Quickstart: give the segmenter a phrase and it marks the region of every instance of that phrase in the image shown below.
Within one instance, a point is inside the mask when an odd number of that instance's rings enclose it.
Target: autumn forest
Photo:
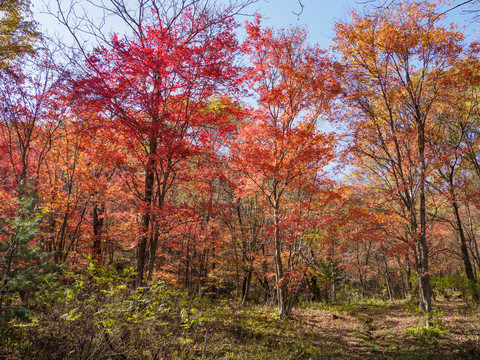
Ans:
[[[84,1],[100,9],[104,21],[115,18],[117,31],[106,31],[95,18],[77,13],[80,1],[63,8],[60,1],[50,1],[47,9],[55,15],[72,41],[68,43],[41,32],[29,0],[0,0],[0,319],[0,357],[10,359],[478,359],[480,355],[480,45],[447,17],[456,4],[444,1],[367,1],[335,24],[334,46],[326,49],[310,42],[305,27],[270,28],[254,10],[255,0],[222,1],[128,0]],[[474,11],[466,21],[479,22]],[[479,4],[472,0],[458,6]]]

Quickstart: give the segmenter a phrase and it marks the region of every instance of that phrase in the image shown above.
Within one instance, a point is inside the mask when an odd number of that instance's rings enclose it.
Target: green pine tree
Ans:
[[[18,209],[16,214],[12,219],[4,216],[0,217],[0,315],[5,316],[13,305],[27,307],[35,294],[53,278],[54,268],[50,261],[50,254],[44,251],[38,243],[38,235],[43,215],[36,205],[35,195],[31,195],[18,199]]]

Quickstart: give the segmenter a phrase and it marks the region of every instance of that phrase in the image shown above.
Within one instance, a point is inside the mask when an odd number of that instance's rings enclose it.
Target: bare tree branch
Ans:
[[[298,0],[298,4],[300,5],[300,10],[297,14],[295,11],[293,13],[298,17],[303,13],[304,7],[304,3],[303,5],[302,0]]]
[[[97,47],[109,47],[113,33],[119,33],[127,38],[131,35],[141,38],[145,36],[143,32],[146,25],[170,27],[175,25],[182,14],[189,9],[200,14],[209,14],[223,20],[227,17],[234,17],[246,15],[247,8],[259,0],[230,0],[220,3],[210,0],[44,0],[44,13],[56,19],[64,30],[63,34],[56,36],[57,47],[63,50],[64,56],[72,62],[76,67],[81,68],[83,61],[92,50]],[[72,38],[68,46],[64,38],[65,34]]]

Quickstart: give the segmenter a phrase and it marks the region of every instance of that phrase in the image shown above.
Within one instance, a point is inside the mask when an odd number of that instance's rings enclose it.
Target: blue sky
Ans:
[[[355,0],[302,0],[304,7],[303,11],[298,17],[297,15],[301,10],[298,0],[259,0],[247,9],[248,13],[260,12],[264,18],[263,24],[277,28],[286,28],[293,25],[307,26],[311,35],[312,42],[317,42],[321,44],[329,45],[333,36],[333,27],[336,20],[345,20],[348,10],[356,5]],[[52,8],[56,8],[55,0],[33,0],[33,9],[35,12],[35,17],[49,33],[55,28],[55,19],[51,16],[37,13],[45,6],[42,2],[52,4]],[[71,5],[71,0],[62,0],[63,6],[66,10]],[[88,16],[96,16],[92,11]]]
[[[301,8],[297,0],[261,0],[256,4],[260,11],[265,18],[264,23],[270,26],[278,28],[286,28],[292,25],[299,25],[308,27],[311,42],[326,46],[332,45],[332,39],[334,35],[333,29],[336,21],[344,21],[348,19],[348,13],[351,9],[360,6],[353,0],[303,0],[304,7],[303,11],[299,16],[295,15]]]
[[[257,11],[264,17],[263,24],[277,28],[286,28],[297,25],[308,27],[310,43],[317,43],[324,47],[331,46],[334,33],[333,29],[336,21],[347,21],[349,18],[349,11],[352,9],[361,9],[368,0],[302,0],[304,7],[303,11],[300,15],[296,15],[301,9],[298,0],[259,0],[247,10],[252,13]],[[479,27],[480,21],[472,21],[472,15],[462,14],[458,9],[449,13],[449,22],[455,22],[466,27],[466,31],[472,39],[478,40],[477,31]],[[40,16],[36,12],[35,17],[43,26],[49,32],[53,33],[53,29],[60,30],[54,26],[55,19],[47,15]],[[44,1],[54,3],[54,0],[33,0],[34,7],[33,11],[38,12],[42,7]],[[462,0],[452,0],[453,6],[462,2]],[[71,4],[71,0],[63,0],[62,2],[67,5]],[[122,33],[121,29],[115,29],[118,33]],[[390,0],[376,0],[383,2],[387,2]],[[59,31],[65,33],[64,28]]]
[[[303,12],[299,15],[297,15],[301,10],[298,0],[259,0],[245,11],[251,14],[258,11],[262,16],[264,25],[276,28],[285,28],[298,25],[307,27],[310,35],[310,41],[313,43],[319,43],[323,48],[332,44],[333,32],[334,23],[339,20],[346,20],[349,9],[358,5],[355,0],[302,0],[304,7]],[[66,30],[56,24],[56,19],[50,15],[42,14],[42,9],[44,9],[46,4],[51,3],[52,9],[56,9],[56,0],[33,0],[34,17],[40,22],[43,31],[45,31],[51,35],[56,32],[69,38]],[[64,9],[68,9],[73,1],[71,0],[61,0]],[[87,15],[93,17],[100,16],[100,12],[90,11]],[[115,28],[115,32],[122,34],[122,28]],[[89,5],[78,0],[77,5],[83,5],[87,6]],[[249,18],[238,19],[242,23]],[[94,0],[92,1],[100,3],[102,0]],[[132,0],[133,4],[137,0]]]
[[[335,21],[348,21],[350,9],[362,9],[367,0],[302,0],[304,7],[303,13],[299,16],[293,14],[299,12],[300,8],[297,0],[259,0],[256,6],[261,14],[266,17],[264,23],[277,28],[285,28],[291,25],[299,25],[308,27],[311,42],[319,44],[324,47],[333,45],[334,27]],[[465,28],[465,32],[472,38],[478,39],[478,29],[480,26],[480,20],[475,21],[472,14],[468,14],[456,8],[448,13],[448,21],[456,23]],[[451,7],[463,2],[465,0],[453,0]],[[468,8],[463,7],[464,10],[473,9],[473,7]]]

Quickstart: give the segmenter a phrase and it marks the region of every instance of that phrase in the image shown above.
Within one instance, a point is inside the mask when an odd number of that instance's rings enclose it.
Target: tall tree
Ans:
[[[232,150],[232,156],[237,167],[244,176],[243,194],[247,194],[253,190],[259,190],[266,206],[270,213],[271,225],[271,243],[273,250],[278,307],[282,317],[289,317],[295,298],[295,292],[291,292],[293,268],[290,263],[285,264],[284,253],[294,249],[294,243],[287,241],[285,223],[287,192],[296,189],[306,189],[313,183],[317,184],[321,179],[322,169],[333,157],[334,138],[332,134],[319,132],[318,122],[326,115],[331,100],[339,90],[339,85],[334,79],[332,66],[319,46],[307,46],[306,31],[299,28],[276,32],[268,28],[262,29],[258,18],[252,23],[248,23],[246,28],[248,37],[243,47],[250,60],[252,66],[248,74],[250,87],[254,90],[257,101],[257,108],[252,112],[251,120],[244,123]]]
[[[111,48],[100,48],[90,55],[86,62],[87,73],[75,81],[72,90],[73,97],[78,99],[82,114],[90,114],[102,120],[103,124],[122,134],[129,152],[130,159],[132,188],[142,202],[140,210],[142,214],[141,227],[137,250],[137,272],[136,287],[142,284],[147,261],[155,261],[156,244],[154,211],[161,214],[167,194],[176,179],[179,167],[184,166],[186,159],[207,153],[214,134],[222,134],[232,130],[228,109],[234,108],[232,103],[225,95],[234,92],[238,85],[238,70],[234,63],[238,45],[233,30],[235,23],[229,9],[219,13],[211,13],[208,8],[197,8],[197,1],[175,10],[169,21],[154,11],[151,19],[140,22],[130,38],[121,39],[115,35],[111,41]],[[221,104],[220,111],[212,111],[211,104],[214,95]],[[140,184],[139,176],[144,177]]]
[[[354,12],[350,23],[336,23],[336,49],[342,55],[345,66],[344,82],[347,89],[346,99],[352,110],[345,118],[352,136],[352,145],[349,149],[362,166],[370,169],[369,175],[382,180],[388,196],[404,209],[409,222],[408,233],[413,245],[417,274],[419,279],[420,309],[431,312],[431,298],[427,225],[427,179],[432,169],[432,156],[435,152],[429,141],[429,134],[439,109],[451,90],[451,79],[446,75],[459,59],[469,56],[463,44],[463,35],[453,27],[442,25],[443,17],[436,14],[436,4],[429,2],[403,2],[377,11],[370,15],[360,15]]]

